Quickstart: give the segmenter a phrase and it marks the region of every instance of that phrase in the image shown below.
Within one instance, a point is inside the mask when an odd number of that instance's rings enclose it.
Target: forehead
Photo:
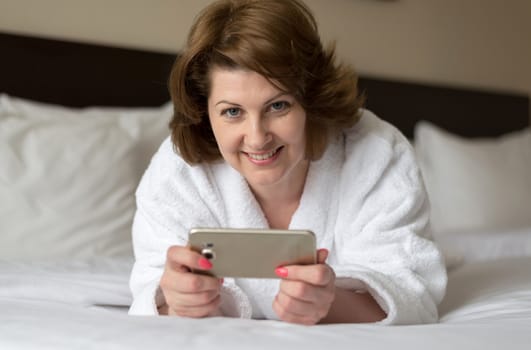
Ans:
[[[209,98],[217,98],[222,97],[224,98],[232,96],[236,97],[239,95],[266,95],[277,94],[284,91],[259,73],[249,70],[241,68],[231,68],[215,67],[211,69],[209,76],[209,86],[210,84]]]

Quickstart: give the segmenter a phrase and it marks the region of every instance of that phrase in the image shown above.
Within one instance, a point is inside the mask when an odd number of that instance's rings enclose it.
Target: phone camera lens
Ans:
[[[215,259],[215,254],[213,250],[209,248],[204,248],[201,252],[201,253],[206,259],[211,260]]]

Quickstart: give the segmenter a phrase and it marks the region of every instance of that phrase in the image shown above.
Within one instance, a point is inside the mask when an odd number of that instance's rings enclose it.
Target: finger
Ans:
[[[285,307],[279,300],[279,296],[278,294],[273,303],[273,309],[275,313],[276,313],[280,320],[291,323],[307,325],[312,325],[317,323],[320,318],[315,314],[309,314],[306,310],[306,313],[299,313],[294,311],[288,307]],[[301,306],[305,304],[301,304]]]
[[[280,285],[279,292],[297,300],[303,301],[309,303],[327,304],[332,302],[335,292],[334,288],[330,288],[329,285],[323,286],[316,286],[305,282],[297,281],[283,280]]]
[[[320,264],[324,264],[329,254],[329,252],[327,249],[323,248],[317,251],[317,263]]]
[[[282,290],[280,290],[275,299],[280,305],[285,310],[298,315],[303,315],[307,313],[311,310],[313,305],[312,300],[308,300],[294,297],[287,293]]]
[[[218,294],[217,297],[207,304],[197,306],[175,305],[170,307],[171,313],[183,317],[200,318],[209,316],[215,313],[218,309],[221,302],[221,298]]]
[[[177,292],[184,293],[197,293],[211,291],[219,291],[221,287],[220,279],[210,276],[191,273],[187,273],[176,273],[176,277],[170,283],[173,287],[168,288]]]
[[[219,296],[219,291],[215,290],[208,291],[195,293],[175,293],[171,299],[172,305],[182,307],[197,307],[204,306],[209,304]]]
[[[205,258],[199,253],[192,250],[188,247],[179,246],[175,245],[168,248],[167,253],[166,261],[173,269],[178,270],[183,270],[182,266],[186,267],[187,270],[199,269],[202,270],[208,270],[212,268],[212,264],[209,260]]]
[[[328,265],[324,264],[317,264],[313,265],[293,265],[280,267],[275,270],[277,275],[285,280],[300,281],[312,284],[318,286],[324,286],[332,282],[334,278],[334,274],[332,269]]]

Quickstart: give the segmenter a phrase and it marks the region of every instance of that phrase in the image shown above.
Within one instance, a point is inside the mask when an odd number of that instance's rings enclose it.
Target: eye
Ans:
[[[285,110],[289,108],[290,106],[290,104],[288,102],[284,101],[279,101],[272,103],[270,106],[271,111],[276,112],[280,112]]]
[[[234,118],[239,116],[241,111],[240,112],[240,108],[232,107],[230,108],[224,109],[221,114],[229,118]]]

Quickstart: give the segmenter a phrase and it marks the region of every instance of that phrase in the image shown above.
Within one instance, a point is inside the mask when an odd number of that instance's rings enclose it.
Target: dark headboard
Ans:
[[[160,105],[169,100],[166,84],[168,75],[176,54],[128,49],[105,46],[0,33],[0,91],[16,96],[46,102],[78,107],[87,106],[151,106]],[[418,120],[428,120],[452,132],[466,136],[494,136],[529,126],[529,96],[525,95],[396,81],[370,77],[360,77],[360,86],[367,96],[367,107],[402,130],[408,137],[412,137],[413,127]]]
[[[454,133],[467,137],[496,136],[528,126],[530,119],[529,114],[530,108],[529,96],[521,94],[498,92],[476,89],[469,89],[394,81],[361,77],[360,86],[366,91],[368,98],[367,107],[378,115],[399,127],[408,137],[412,137],[415,123],[420,120],[427,120]]]
[[[105,46],[0,33],[1,62],[0,67],[0,91],[19,97],[29,98],[39,101],[66,105],[74,107],[97,106],[158,106],[169,100],[167,89],[167,78],[176,54],[127,49]]]

